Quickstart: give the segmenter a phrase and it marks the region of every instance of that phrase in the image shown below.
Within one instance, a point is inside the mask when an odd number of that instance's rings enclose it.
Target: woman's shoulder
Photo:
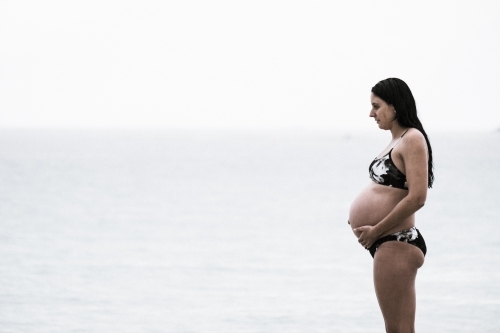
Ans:
[[[426,150],[427,146],[426,141],[424,136],[418,129],[414,128],[411,128],[407,130],[407,131],[404,135],[401,141],[404,147],[411,150],[418,149],[416,150],[422,149]]]

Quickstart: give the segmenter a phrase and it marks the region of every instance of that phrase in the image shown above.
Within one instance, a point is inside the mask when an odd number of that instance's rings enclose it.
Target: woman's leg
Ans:
[[[376,294],[384,319],[387,333],[412,333],[415,331],[414,326],[416,306],[415,285],[415,280],[418,268],[421,267],[424,261],[424,256],[421,250],[413,245],[402,242],[394,241],[389,241],[384,243],[377,249],[374,259],[374,281]]]

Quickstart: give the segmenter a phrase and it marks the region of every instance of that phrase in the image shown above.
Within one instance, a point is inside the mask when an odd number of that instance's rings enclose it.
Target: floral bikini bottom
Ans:
[[[423,253],[425,257],[427,250],[426,246],[425,241],[419,231],[416,227],[412,227],[412,228],[400,231],[383,237],[379,239],[369,248],[370,254],[374,257],[376,251],[381,244],[388,241],[399,241],[407,243],[418,247]]]

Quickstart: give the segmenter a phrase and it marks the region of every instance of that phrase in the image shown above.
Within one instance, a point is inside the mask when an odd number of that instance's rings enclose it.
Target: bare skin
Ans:
[[[415,226],[415,212],[424,205],[427,193],[427,147],[425,139],[419,130],[401,127],[395,118],[396,110],[372,93],[371,98],[372,108],[369,115],[375,119],[380,129],[389,130],[392,135],[392,140],[379,156],[385,155],[394,146],[391,156],[395,165],[407,178],[408,190],[399,189],[378,184],[371,182],[356,198],[351,205],[349,216],[349,222],[358,241],[364,248],[369,248],[378,238]],[[414,325],[416,305],[415,286],[415,280],[418,268],[422,266],[424,259],[422,251],[413,245],[402,242],[391,241],[383,243],[375,253],[373,270],[376,295],[384,318],[387,332],[396,332],[401,333],[414,332]],[[408,131],[398,144],[402,134]]]

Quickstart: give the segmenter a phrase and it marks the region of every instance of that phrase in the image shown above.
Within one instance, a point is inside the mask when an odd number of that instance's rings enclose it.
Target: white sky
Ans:
[[[0,2],[0,127],[101,127],[276,128],[319,128],[353,130],[375,128],[376,124],[368,117],[370,88],[377,82],[388,77],[398,77],[406,81],[414,93],[422,122],[427,130],[493,130],[500,127],[500,113],[496,103],[500,89],[500,1],[299,1],[68,1],[5,1]]]

